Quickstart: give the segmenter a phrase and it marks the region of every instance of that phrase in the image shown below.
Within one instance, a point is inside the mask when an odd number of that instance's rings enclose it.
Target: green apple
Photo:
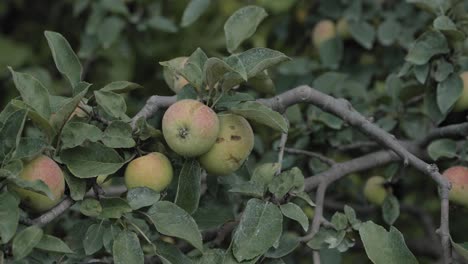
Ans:
[[[380,176],[371,176],[366,182],[364,188],[364,194],[367,200],[371,203],[377,205],[382,205],[387,195],[387,192],[384,186],[384,185],[386,181],[384,177]]]
[[[453,108],[453,111],[456,112],[460,112],[468,109],[468,71],[467,71],[460,73],[460,78],[462,79],[463,83],[463,88],[462,92],[460,96],[456,102]]]
[[[219,119],[215,112],[209,107],[198,101],[190,99],[184,99],[170,106],[165,113],[162,120],[162,127],[164,138],[171,149],[178,154],[185,157],[197,157],[207,152],[214,144],[220,129]]]
[[[220,130],[215,143],[210,150],[199,158],[200,163],[207,172],[212,175],[228,175],[239,169],[249,155],[253,148],[254,142],[254,135],[251,127],[247,120],[241,116],[228,113],[218,115],[220,122]]]
[[[173,176],[173,168],[168,158],[164,154],[157,152],[153,152],[143,156],[142,156],[131,161],[126,168],[124,175],[125,184],[128,189],[140,187],[147,187],[159,192],[168,187],[172,180]]]
[[[466,206],[468,207],[468,168],[461,166],[454,166],[444,171],[443,175],[450,181],[452,185],[452,189],[450,191],[449,195],[449,199],[455,203]]]
[[[335,24],[333,21],[329,20],[322,20],[316,24],[313,30],[312,35],[312,40],[314,45],[318,50],[320,46],[320,45],[330,39],[334,38],[336,35],[336,29]]]
[[[18,177],[27,181],[33,181],[40,180],[44,182],[49,188],[54,197],[52,200],[47,196],[37,192],[21,188],[13,184],[8,187],[18,194],[23,204],[35,212],[43,212],[50,209],[59,203],[64,193],[65,187],[65,182],[63,173],[61,169],[55,161],[45,155],[41,155],[27,163]]]

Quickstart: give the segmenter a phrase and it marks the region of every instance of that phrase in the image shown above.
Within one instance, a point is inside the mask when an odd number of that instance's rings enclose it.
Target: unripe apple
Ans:
[[[153,152],[143,156],[142,156],[131,161],[126,168],[124,175],[125,184],[128,189],[140,187],[147,187],[159,192],[168,187],[172,180],[173,176],[173,168],[168,158],[164,154],[157,152]]]
[[[205,153],[214,145],[220,128],[218,116],[211,108],[198,101],[190,99],[186,99],[177,102],[169,107],[165,113],[162,120],[162,127],[164,138],[171,149],[178,154],[185,157],[195,157]]]
[[[443,175],[450,181],[452,185],[452,189],[450,191],[449,195],[449,199],[454,202],[468,207],[468,168],[461,166],[454,166],[444,171]]]
[[[172,90],[176,93],[180,92],[184,86],[188,84],[188,82],[184,77],[177,73],[171,70],[164,66],[163,75],[166,82],[170,88]],[[175,64],[177,66],[181,69],[183,69],[186,62],[187,62],[188,58],[189,57],[179,57],[172,60]]]
[[[375,56],[371,53],[365,52],[359,58],[359,64],[362,65],[372,65],[376,64],[377,61]]]
[[[49,188],[54,197],[52,200],[47,196],[43,194],[29,190],[21,188],[15,185],[9,185],[9,188],[18,194],[23,204],[35,212],[43,212],[50,209],[59,203],[64,193],[65,187],[65,182],[63,173],[61,169],[55,161],[45,155],[41,155],[27,163],[18,177],[27,181],[33,181],[40,180],[44,182]]]
[[[453,108],[453,111],[456,112],[460,112],[468,109],[468,71],[467,71],[460,73],[460,78],[462,79],[463,83],[463,88],[462,92],[460,96],[456,102]]]
[[[347,39],[351,37],[350,31],[349,30],[349,26],[348,22],[346,18],[343,17],[339,19],[336,25],[336,28],[338,35],[344,39]]]
[[[265,70],[254,77],[248,80],[248,85],[253,87],[256,91],[267,94],[274,94],[276,89],[275,90],[275,85],[269,75],[267,71],[268,70]]]
[[[321,44],[330,39],[334,38],[336,35],[336,31],[335,24],[333,21],[329,20],[323,20],[318,23],[315,26],[312,33],[312,40],[314,45],[317,49],[319,48]]]
[[[387,192],[384,186],[384,185],[386,181],[384,177],[380,176],[371,176],[366,182],[364,188],[364,195],[369,202],[376,205],[382,205],[387,195]]]
[[[253,148],[254,142],[254,135],[251,127],[247,120],[241,116],[233,114],[226,114],[218,114],[220,122],[220,130],[215,143],[210,150],[199,158],[200,163],[205,170],[210,174],[215,175],[228,175],[239,169],[249,155]]]

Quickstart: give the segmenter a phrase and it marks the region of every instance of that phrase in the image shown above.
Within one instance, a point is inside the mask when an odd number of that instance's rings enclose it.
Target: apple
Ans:
[[[214,144],[218,135],[220,127],[218,117],[212,109],[198,101],[190,99],[185,99],[175,103],[168,108],[163,117],[162,122],[162,127],[164,138],[171,149],[178,154],[185,157],[197,157],[207,152]]]
[[[254,135],[251,127],[247,120],[241,116],[233,114],[224,113],[218,115],[220,123],[220,130],[215,143],[210,150],[199,158],[200,163],[207,172],[212,175],[227,175],[232,173],[239,169],[249,155],[253,148],[254,142]]]
[[[17,193],[24,205],[35,212],[43,212],[50,209],[59,203],[64,193],[65,187],[65,182],[63,173],[61,169],[55,161],[45,155],[41,155],[27,163],[25,165],[22,171],[19,175],[19,178],[28,181],[42,180],[49,188],[54,197],[52,200],[46,195],[33,191],[21,188],[13,184],[8,188]]]
[[[164,78],[170,89],[176,93],[180,92],[184,86],[188,84],[188,81],[182,76],[166,67],[164,67],[163,74]],[[181,69],[183,69],[186,62],[187,62],[188,58],[189,57],[179,57],[172,60],[170,61],[172,62]]]
[[[248,85],[253,87],[256,91],[267,94],[275,94],[275,85],[269,75],[267,69],[259,74],[252,78],[247,81]]]
[[[124,175],[125,184],[128,189],[140,187],[147,187],[159,192],[168,187],[172,180],[173,176],[173,168],[168,158],[164,154],[157,152],[153,152],[132,160],[127,166]]]
[[[443,174],[452,184],[452,188],[449,194],[449,199],[455,203],[466,206],[468,207],[468,168],[461,166],[454,166],[444,171]]]
[[[313,30],[312,35],[312,40],[314,45],[318,50],[320,46],[320,45],[330,39],[334,38],[336,35],[336,29],[335,24],[333,21],[329,20],[321,20],[320,22],[316,24]]]
[[[384,185],[386,181],[384,177],[380,176],[371,176],[366,182],[364,188],[364,195],[369,202],[376,205],[382,205],[387,195],[387,191],[384,186]]]
[[[462,79],[463,83],[463,88],[462,92],[460,96],[456,102],[453,108],[453,111],[456,112],[460,112],[468,109],[468,71],[467,71],[460,73],[460,78]]]

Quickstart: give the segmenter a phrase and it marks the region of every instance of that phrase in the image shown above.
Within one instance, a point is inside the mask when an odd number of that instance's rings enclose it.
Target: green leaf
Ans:
[[[100,42],[105,49],[109,48],[118,38],[124,28],[126,24],[125,21],[120,18],[116,16],[109,16],[102,21],[97,30],[97,35]]]
[[[192,217],[184,210],[171,202],[165,201],[159,201],[148,210],[148,216],[156,227],[157,231],[164,235],[177,237],[185,240],[201,251],[203,251],[203,244],[201,235],[197,225]]]
[[[436,89],[432,89],[429,91],[425,92],[424,97],[424,112],[432,121],[438,125],[439,124],[445,119],[446,114],[441,113],[437,102],[437,98]]]
[[[102,210],[102,207],[99,201],[95,199],[91,198],[87,198],[83,200],[80,205],[80,211],[83,215],[91,217],[95,217],[101,214]]]
[[[385,46],[389,46],[393,44],[398,38],[401,30],[401,26],[400,25],[396,20],[391,18],[386,20],[382,23],[380,24],[377,32],[377,36],[381,44]]]
[[[273,179],[280,166],[279,163],[265,163],[257,166],[254,170],[251,177],[251,181],[254,182],[267,186]]]
[[[6,157],[14,151],[20,142],[21,134],[23,130],[26,119],[27,110],[18,110],[9,116],[6,122],[0,130],[0,160],[5,160],[5,156]]]
[[[100,200],[102,208],[102,211],[100,215],[100,218],[114,218],[116,219],[122,217],[123,214],[128,213],[132,211],[132,209],[128,203],[127,202],[127,201],[121,198],[105,198],[107,199],[102,199]]]
[[[49,31],[45,31],[44,33],[53,56],[54,61],[59,72],[66,76],[74,88],[81,80],[82,67],[80,62],[67,40],[60,34],[55,32]]]
[[[232,15],[229,17],[224,26],[224,28],[227,46],[227,50],[232,53],[236,50],[243,41],[251,37],[255,32],[257,28],[260,23],[267,15],[266,11],[262,8],[255,6],[247,6],[238,10]]]
[[[176,198],[174,203],[181,208],[185,210],[190,214],[193,214],[197,210],[199,203],[201,192],[200,193],[201,183],[201,174],[202,170],[199,163],[194,159],[187,159],[184,163],[179,175],[178,185],[177,190]]]
[[[191,0],[185,9],[182,18],[181,25],[182,27],[186,27],[192,24],[193,23],[207,10],[211,3],[211,0]]]
[[[12,244],[12,249],[15,260],[19,260],[22,259],[30,254],[35,246],[40,242],[43,235],[43,230],[36,226],[30,226],[19,232],[14,238]]]
[[[2,192],[4,193],[0,193],[0,219],[2,219],[0,222],[0,236],[2,244],[6,244],[15,234],[18,226],[19,218],[19,200],[14,197],[11,193],[7,192]]]
[[[351,207],[347,205],[344,206],[344,211],[349,223],[352,225],[353,229],[358,230],[360,230],[359,229],[361,222],[361,221],[357,219],[355,210]]]
[[[51,140],[56,134],[56,132],[49,122],[49,120],[43,117],[33,109],[33,108],[22,101],[16,100],[12,100],[11,102],[10,100],[10,104],[14,109],[23,110],[27,110],[27,115],[29,119],[38,126],[38,128],[42,129],[49,140]]]
[[[108,84],[99,90],[104,91],[105,91],[117,93],[125,93],[138,89],[142,88],[142,86],[138,84],[126,81],[116,81]]]
[[[441,82],[447,79],[448,76],[454,72],[454,68],[452,64],[446,61],[446,60],[442,58],[438,60],[437,60],[434,74],[434,78],[437,82]]]
[[[250,181],[248,182],[242,182],[233,184],[233,185],[229,190],[229,192],[238,193],[245,195],[259,198],[263,198],[265,191],[265,187],[261,184],[256,182]]]
[[[301,208],[297,205],[293,203],[289,202],[289,203],[281,205],[280,206],[281,211],[283,215],[289,218],[298,222],[302,227],[306,233],[309,227],[309,222],[307,217]]]
[[[447,41],[444,35],[438,31],[430,30],[432,31],[427,31],[421,35],[410,49],[405,59],[407,61],[417,65],[421,65],[425,64],[435,55],[447,53],[449,52],[449,49]]]
[[[144,263],[144,256],[139,240],[137,236],[134,232],[128,231],[122,231],[116,238],[113,245],[113,251],[112,249],[115,264],[123,264],[136,263],[134,264]]]
[[[114,148],[130,148],[135,147],[136,143],[132,137],[132,130],[131,126],[127,123],[120,121],[113,121],[106,129],[103,134],[102,141],[107,147]]]
[[[62,149],[73,148],[82,145],[85,141],[96,142],[102,139],[103,135],[102,131],[97,127],[93,125],[81,122],[67,122],[62,131],[61,137],[62,145]]]
[[[112,13],[124,15],[128,15],[129,13],[128,9],[124,0],[103,0],[99,2],[100,4],[103,8],[104,9],[111,12]]]
[[[224,250],[216,248],[212,249],[205,250],[205,251],[202,257],[197,260],[194,264],[198,264],[215,263],[223,263],[223,259],[225,254]]]
[[[241,63],[247,74],[247,77],[250,78],[254,77],[261,73],[265,70],[274,66],[284,61],[290,60],[290,58],[283,53],[278,51],[266,48],[253,48],[238,54],[232,55],[226,59],[227,63],[232,66],[231,61],[236,61],[232,59],[238,58],[239,63]]]
[[[35,248],[51,252],[70,254],[74,253],[68,246],[68,245],[58,238],[53,236],[47,235],[43,235],[40,241],[36,246]]]
[[[70,171],[78,178],[89,178],[96,177],[100,175],[109,175],[114,173],[122,167],[125,163],[122,157],[113,149],[107,147],[99,143],[90,143],[85,146],[81,146],[70,149],[63,150],[60,154],[61,159],[67,166]]]
[[[230,108],[229,111],[235,114],[241,115],[247,119],[260,123],[287,134],[288,128],[288,123],[282,115],[260,103],[251,101],[247,101],[238,104]]]
[[[232,93],[225,94],[219,99],[216,105],[216,108],[224,110],[224,109],[229,108],[238,104],[241,102],[250,101],[254,101],[255,99],[251,94],[245,93],[236,92],[231,94]]]
[[[340,212],[335,212],[335,213],[332,217],[331,222],[334,226],[337,231],[338,229],[338,231],[346,229],[346,228],[348,224],[348,219],[346,215]]]
[[[456,151],[456,141],[449,139],[441,139],[431,142],[431,143],[427,148],[428,153],[430,157],[434,160],[437,160],[443,157],[449,158],[453,158],[457,156]]]
[[[40,154],[48,147],[48,143],[41,138],[29,137],[21,137],[18,145],[15,151],[14,158],[16,159],[20,159],[31,158],[36,156]]]
[[[263,254],[279,240],[282,233],[282,216],[281,212],[277,206],[269,202],[265,202],[254,198],[249,200],[243,213],[238,227],[233,235],[232,250],[234,257],[239,261],[250,260]]]
[[[163,31],[165,32],[174,33],[178,31],[177,27],[173,21],[165,17],[158,15],[154,15],[147,21],[147,25],[151,28]]]
[[[303,191],[302,192],[298,192],[295,194],[296,196],[297,197],[308,203],[309,205],[314,207],[315,205],[315,204],[311,199],[308,193]]]
[[[382,205],[382,215],[385,222],[390,225],[393,225],[396,220],[398,219],[400,212],[400,207],[398,199],[393,195],[387,195]]]
[[[428,76],[430,67],[429,68],[429,63],[421,65],[414,65],[413,68],[413,72],[417,80],[422,84],[424,84],[425,83]],[[400,77],[399,75],[398,77]]]
[[[324,66],[325,66],[331,69],[337,69],[339,66],[343,56],[344,48],[343,42],[341,38],[337,37],[328,40],[323,43],[319,46],[319,50],[320,60]]]
[[[129,204],[132,209],[135,210],[152,205],[159,201],[160,197],[159,193],[149,188],[143,187],[139,187],[137,188],[131,188],[127,193],[126,197]]]
[[[89,227],[86,232],[86,234],[83,241],[83,245],[86,255],[91,255],[99,251],[103,246],[103,235],[105,229],[101,221],[101,223],[99,224],[94,224],[90,226]]]
[[[437,103],[442,114],[444,114],[448,112],[462,94],[464,85],[462,80],[458,74],[452,74],[446,79],[438,84],[437,89]]]
[[[51,116],[50,121],[51,124],[56,131],[61,131],[72,115],[86,94],[88,90],[89,86],[87,86],[87,87],[76,95],[66,103],[60,107],[60,109],[55,113]]]
[[[317,233],[315,234],[311,240],[307,242],[307,246],[313,249],[317,250],[329,248],[335,248],[339,246],[343,241],[345,237],[346,233],[346,231],[344,230],[338,231],[334,229],[321,227]]]
[[[190,99],[197,100],[198,94],[194,87],[192,85],[188,84],[189,85],[185,85],[176,96],[178,101],[186,99]]]
[[[215,84],[223,78],[226,73],[238,73],[241,79],[240,75],[241,77],[242,72],[238,72],[235,68],[231,67],[227,62],[218,58],[213,57],[208,59],[207,59],[204,65],[203,74],[204,72],[204,80],[205,82],[208,86],[210,88],[214,87]]]
[[[300,169],[295,166],[292,170],[285,171],[278,175],[274,177],[270,184],[268,186],[269,191],[274,194],[276,198],[280,199],[285,196],[288,192],[292,191],[296,193],[302,192],[304,189],[304,177]]]
[[[191,55],[184,64],[180,64],[180,59],[177,58],[169,61],[160,62],[161,65],[169,68],[169,70],[181,75],[192,85],[198,90],[202,89],[202,85],[204,77],[204,67],[205,63],[208,59],[205,53],[198,47]]]
[[[205,230],[213,228],[217,228],[223,224],[230,220],[234,220],[232,209],[230,206],[213,201],[207,203],[200,207],[198,209],[193,215],[193,217],[200,229],[201,230]]]
[[[392,226],[388,232],[382,227],[373,223],[371,220],[362,224],[359,230],[360,235],[366,252],[371,261],[376,264],[403,264],[418,263],[415,257],[408,248],[405,243],[403,235],[398,230]]]
[[[72,199],[76,201],[80,200],[84,200],[83,199],[86,193],[86,180],[78,178],[72,175],[66,170],[63,171],[66,183],[70,191],[70,195]]]
[[[116,93],[108,91],[95,91],[94,93],[98,104],[101,109],[107,114],[118,119],[125,119],[128,117],[125,115],[127,108],[124,98],[120,95]]]
[[[122,230],[120,226],[116,224],[111,224],[110,226],[105,229],[103,237],[103,243],[105,248],[107,252],[112,253],[112,249],[113,243],[118,235],[119,234],[123,231]]]
[[[157,253],[158,257],[162,260],[164,264],[190,264],[194,263],[175,246],[161,241],[156,241],[155,246],[156,244]],[[211,262],[206,262],[209,263]]]
[[[45,195],[49,198],[51,199],[55,199],[56,198],[47,185],[41,180],[36,180],[32,181],[21,179],[23,178],[15,177],[11,177],[7,179],[10,182],[21,188],[29,190],[40,193]]]
[[[371,49],[375,40],[376,34],[374,27],[368,23],[364,21],[349,21],[349,26],[350,32],[353,38],[362,46],[367,49]]]
[[[298,247],[300,243],[299,238],[296,233],[288,232],[284,232],[279,240],[279,244],[277,248],[271,248],[265,253],[265,257],[278,259],[287,255],[291,253]]]
[[[49,99],[49,95],[48,91],[37,79],[30,75],[25,73],[15,72],[10,66],[9,68],[15,85],[20,94],[22,99],[25,103],[29,105],[38,113],[45,118],[49,118],[51,113],[51,109]]]

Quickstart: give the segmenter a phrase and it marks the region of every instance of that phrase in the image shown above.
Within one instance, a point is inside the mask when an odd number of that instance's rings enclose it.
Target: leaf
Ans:
[[[377,36],[381,44],[385,46],[389,46],[391,45],[398,39],[401,29],[401,27],[399,23],[394,19],[388,19],[384,21],[384,22],[380,24],[377,32]]]
[[[88,90],[89,86],[87,86],[87,87],[76,95],[66,103],[60,107],[60,109],[55,113],[51,115],[50,122],[53,127],[56,131],[61,131],[72,115],[86,94]]]
[[[254,170],[251,177],[251,181],[254,182],[267,186],[273,179],[280,166],[279,163],[265,163],[257,166]]]
[[[179,175],[179,177],[176,197],[174,203],[181,208],[185,210],[190,214],[193,214],[197,210],[199,203],[201,192],[200,193],[201,183],[201,168],[199,163],[194,159],[190,159],[185,161]]]
[[[247,74],[247,77],[250,78],[254,77],[261,73],[265,70],[278,64],[284,61],[290,60],[290,58],[283,53],[278,51],[266,48],[253,48],[238,54],[232,55],[226,59],[227,63],[232,66],[229,62],[236,58],[238,59],[239,63],[241,63]]]
[[[114,148],[130,148],[135,147],[136,143],[132,137],[132,127],[127,123],[120,121],[113,121],[106,129],[102,137],[102,141],[107,147]]]
[[[102,211],[100,215],[100,218],[112,218],[116,219],[122,217],[123,214],[128,213],[132,211],[132,209],[128,203],[127,202],[127,201],[121,198],[105,198],[107,199],[102,199],[100,200],[102,208]]]
[[[462,94],[464,85],[462,80],[458,74],[451,74],[448,78],[438,84],[437,89],[437,103],[442,114],[447,113],[456,102],[461,95]]]
[[[38,113],[44,118],[48,118],[51,113],[48,90],[35,78],[28,74],[16,72],[10,67],[9,67],[14,83],[17,89],[20,93],[22,99],[25,103],[29,105]]]
[[[83,179],[78,178],[72,175],[66,170],[63,171],[63,172],[66,183],[70,191],[70,195],[72,199],[76,201],[80,200],[84,200],[83,199],[86,193],[86,181]]]
[[[230,220],[234,220],[232,209],[229,205],[219,203],[212,201],[214,202],[209,202],[198,208],[198,209],[193,215],[193,217],[200,229],[201,230],[205,230],[218,227]]]
[[[255,99],[251,94],[245,93],[236,92],[231,94],[232,93],[225,94],[219,99],[216,105],[216,108],[219,109],[226,110],[224,109],[229,108],[238,104],[241,102],[250,101],[254,101]]]
[[[282,232],[282,216],[281,212],[277,206],[271,203],[262,201],[254,198],[249,200],[242,216],[238,227],[233,235],[232,248],[233,255],[239,262],[252,259],[263,254],[279,240]]]
[[[288,192],[292,191],[296,193],[301,193],[304,189],[304,177],[300,169],[295,166],[292,170],[285,171],[278,175],[274,177],[268,186],[269,191],[274,194],[276,198],[280,199],[285,196]]]
[[[427,150],[430,157],[435,161],[443,157],[448,158],[453,158],[457,156],[456,149],[456,141],[449,139],[441,139],[433,141],[428,147]]]
[[[223,259],[225,254],[224,250],[215,248],[213,249],[209,249],[204,252],[203,256],[196,261],[195,264],[215,263],[223,263]]]
[[[361,225],[359,231],[366,253],[373,263],[378,264],[401,264],[418,263],[415,257],[411,252],[406,245],[402,234],[397,229],[392,226],[388,232],[382,227],[373,223],[372,221],[367,221]]]
[[[335,229],[339,231],[342,230],[346,229],[346,228],[348,225],[348,219],[346,215],[340,212],[335,212],[335,213],[332,217],[331,222],[334,226]]]
[[[233,53],[237,49],[242,42],[252,36],[255,32],[257,28],[260,23],[267,15],[266,11],[262,8],[255,6],[247,6],[238,10],[232,15],[229,17],[224,26],[224,28],[227,46],[228,52]]]
[[[103,111],[109,115],[118,119],[124,119],[128,116],[125,115],[127,108],[124,98],[120,95],[116,93],[108,91],[94,91],[94,95],[99,106]]]
[[[151,28],[163,31],[165,32],[174,33],[178,31],[177,27],[173,21],[165,17],[158,15],[154,15],[147,21],[147,25]]]
[[[405,59],[407,61],[417,65],[421,65],[425,64],[435,55],[447,53],[449,52],[449,49],[447,41],[444,35],[438,31],[431,30],[427,31],[421,35],[410,49]]]
[[[247,182],[242,182],[233,184],[229,192],[239,193],[245,195],[259,198],[263,198],[265,191],[265,187],[259,183],[251,181]]]
[[[134,264],[144,263],[144,256],[139,240],[137,236],[134,232],[128,231],[122,231],[116,238],[113,245],[113,251],[112,249],[115,264],[121,264],[136,263]]]
[[[6,122],[0,130],[0,160],[5,160],[5,157],[14,151],[18,145],[20,141],[21,134],[23,130],[26,119],[27,110],[18,110],[9,116]]]
[[[68,42],[61,34],[55,32],[49,31],[45,31],[44,33],[53,56],[54,61],[59,72],[66,76],[70,82],[73,88],[81,81],[82,69],[81,63]]]
[[[204,66],[203,72],[204,80],[208,87],[210,88],[214,87],[214,85],[222,79],[226,73],[238,73],[240,77],[242,73],[237,71],[237,70],[232,67],[226,62],[218,58],[212,57],[213,58],[208,58],[205,63]]]
[[[103,239],[102,239],[104,232],[105,229],[101,221],[101,223],[99,224],[93,224],[87,229],[86,234],[83,241],[83,245],[86,255],[91,255],[97,252],[102,248],[103,244]]]
[[[283,215],[289,218],[298,222],[302,227],[306,233],[309,227],[309,222],[307,217],[301,208],[297,205],[293,203],[289,202],[289,203],[281,205],[280,206],[281,211]]]
[[[201,48],[197,48],[190,56],[185,63],[181,64],[179,59],[174,59],[169,61],[161,62],[160,64],[167,67],[172,71],[183,76],[186,80],[198,90],[202,90],[202,84],[204,77],[203,69],[204,71],[204,65],[208,58]]]
[[[80,211],[83,215],[91,217],[95,217],[101,214],[102,210],[102,207],[99,201],[95,199],[91,198],[87,198],[83,200],[80,205]]]
[[[56,134],[56,132],[49,122],[49,120],[43,117],[33,109],[33,108],[22,101],[16,100],[12,100],[11,102],[10,100],[10,104],[14,109],[21,110],[27,110],[27,117],[34,123],[42,130],[44,131],[46,136],[48,140],[51,140]]]
[[[107,252],[112,253],[112,247],[115,240],[118,235],[119,234],[123,231],[122,230],[120,226],[116,224],[112,224],[107,228],[105,229],[103,237],[103,244]]]
[[[300,243],[299,238],[296,233],[288,232],[284,232],[279,240],[279,244],[277,248],[271,248],[265,253],[265,257],[278,259],[287,255],[291,253],[298,247]]]
[[[373,44],[375,40],[376,34],[374,27],[368,23],[364,21],[350,21],[349,24],[349,29],[352,36],[360,45],[369,50],[373,47]]]
[[[429,63],[421,65],[414,65],[413,68],[413,72],[417,80],[422,84],[424,84],[425,83],[428,76],[429,71],[430,67],[429,68]],[[399,75],[398,77],[400,77]]]
[[[31,226],[24,229],[17,234],[14,238],[12,244],[12,249],[15,260],[19,260],[22,259],[30,254],[35,246],[39,243],[43,235],[43,230],[36,226]]]
[[[194,263],[175,246],[161,241],[156,241],[155,246],[156,244],[157,253],[158,257],[162,260],[164,264],[190,264]]]
[[[155,226],[157,231],[165,235],[177,237],[185,240],[201,251],[203,251],[203,244],[201,235],[197,225],[192,217],[184,210],[171,202],[165,201],[159,201],[148,210],[148,216]]]
[[[36,156],[40,154],[48,147],[48,143],[41,138],[29,137],[21,137],[18,145],[15,151],[14,158],[16,159],[20,159],[31,158]]]
[[[138,84],[126,81],[116,81],[108,84],[99,90],[103,91],[107,91],[117,93],[126,93],[133,90],[142,88],[142,86]]]
[[[247,119],[260,123],[287,134],[288,128],[288,123],[282,115],[275,111],[265,106],[260,103],[251,101],[242,102],[230,108],[229,111],[235,114],[241,115]]]
[[[126,197],[128,202],[130,206],[133,210],[137,210],[144,207],[150,206],[154,204],[159,201],[160,197],[159,193],[149,188],[143,187],[139,187],[135,188],[131,188],[127,193]]]
[[[396,220],[398,219],[400,212],[400,207],[398,199],[393,195],[387,195],[383,202],[382,207],[382,212],[383,218],[386,223],[390,225],[393,225]]]
[[[65,163],[70,171],[78,178],[89,178],[96,177],[100,175],[109,175],[114,173],[122,167],[125,163],[121,156],[113,149],[107,147],[99,143],[89,143],[88,145],[76,147],[71,149],[66,149],[61,152],[60,155],[61,160]]]
[[[12,183],[21,188],[29,190],[40,193],[45,195],[49,198],[51,199],[55,199],[56,198],[47,185],[41,180],[36,180],[32,181],[21,179],[23,178],[15,177],[10,177],[12,178],[8,178],[8,181]]]
[[[70,254],[74,253],[68,246],[68,245],[58,238],[56,237],[44,234],[41,239],[39,243],[37,244],[35,248],[51,252]]]
[[[104,48],[105,49],[109,48],[118,38],[122,31],[125,27],[126,24],[125,21],[120,18],[116,16],[109,16],[102,21],[97,30],[97,36],[100,42]]]
[[[2,192],[4,193],[0,193],[0,219],[2,219],[0,222],[0,236],[2,244],[6,244],[15,234],[18,226],[19,218],[19,213],[20,211],[18,206],[20,201],[14,197],[11,193],[7,192]]]
[[[336,69],[338,68],[343,56],[344,48],[343,42],[341,38],[337,37],[328,40],[323,43],[319,46],[319,50],[320,60],[324,66],[325,66],[331,69]]]
[[[193,23],[207,10],[211,3],[211,0],[191,0],[185,9],[182,18],[181,25],[182,27],[186,27],[192,24]]]
[[[61,137],[62,145],[62,149],[73,148],[82,145],[85,141],[96,142],[102,139],[103,135],[102,131],[97,127],[93,125],[81,122],[67,122],[62,131]]]

